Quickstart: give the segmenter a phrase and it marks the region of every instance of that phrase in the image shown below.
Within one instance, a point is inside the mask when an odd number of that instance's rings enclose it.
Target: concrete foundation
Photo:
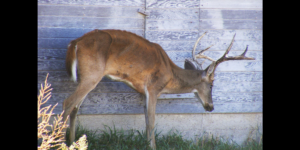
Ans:
[[[261,137],[262,133],[262,113],[248,113],[238,114],[230,113],[232,114],[225,113],[221,114],[209,113],[204,113],[202,114],[156,114],[156,127],[157,131],[164,135],[173,129],[179,131],[184,138],[196,140],[203,136],[207,138],[211,137],[213,134],[213,137],[221,137],[230,141],[242,144],[249,138],[259,141]],[[97,129],[104,129],[104,124],[112,128],[114,124],[117,129],[122,129],[126,130],[133,129],[141,131],[145,131],[145,121],[144,114],[131,114],[127,115],[77,115],[77,124],[79,123],[85,128],[94,130]]]

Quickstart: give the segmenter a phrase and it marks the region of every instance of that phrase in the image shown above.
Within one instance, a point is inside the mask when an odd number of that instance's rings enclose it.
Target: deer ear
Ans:
[[[208,65],[208,69],[206,71],[206,75],[207,77],[211,74],[213,73],[216,63],[214,60],[210,65],[209,67]]]
[[[196,70],[197,68],[193,62],[187,59],[185,61],[184,68],[188,70]]]

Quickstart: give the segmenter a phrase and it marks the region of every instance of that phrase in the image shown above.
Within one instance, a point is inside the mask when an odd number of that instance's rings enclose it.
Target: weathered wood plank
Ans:
[[[44,83],[45,78],[48,72],[49,74],[48,79],[47,79],[49,83],[56,82],[72,82],[71,76],[70,78],[65,70],[63,71],[38,71],[38,83]],[[109,79],[109,78],[103,77],[101,81],[102,82],[116,82]]]
[[[151,41],[156,41],[160,40],[161,41],[182,40],[195,40],[195,41],[206,31],[207,31],[206,35],[201,39],[204,40],[230,40],[232,39],[234,34],[236,33],[235,40],[262,40],[262,30],[202,30],[198,31],[146,31],[145,34],[146,34],[145,38]]]
[[[178,35],[174,35],[173,39],[178,38],[180,39],[178,40],[161,40],[157,39],[153,40],[148,40],[150,41],[159,44],[166,51],[181,51],[192,50],[195,43],[198,37],[194,31],[190,32],[186,31],[181,31],[183,32],[178,32],[177,31]],[[66,49],[70,41],[75,39],[77,38],[38,38],[38,49]],[[234,34],[235,33],[233,33],[230,39],[221,39],[215,38],[217,39],[207,40],[203,39],[199,42],[197,47],[196,50],[199,51],[206,48],[211,45],[213,44],[215,45],[210,48],[210,50],[226,50],[228,47],[231,41]],[[240,51],[244,51],[246,47],[246,45],[249,45],[248,49],[249,51],[254,50],[262,50],[262,40],[237,40],[236,38],[233,45],[231,50],[233,51],[237,50]],[[189,40],[183,40],[183,38],[187,39]],[[159,36],[163,38],[165,37],[161,36]]]
[[[261,71],[262,69],[262,52],[260,51],[248,51],[246,56],[253,57],[257,60],[248,60],[230,61],[221,63],[216,70],[217,71]],[[38,54],[38,70],[40,71],[44,70],[51,71],[57,70],[55,71],[64,70],[65,70],[65,60],[63,59],[49,59],[49,58],[54,56],[39,56]],[[171,60],[178,66],[183,68],[185,59],[187,58],[191,58],[191,52],[166,51]],[[221,57],[224,53],[224,51],[208,51],[204,54],[216,60]],[[231,51],[228,56],[232,56],[239,55],[243,52],[237,51]],[[205,68],[212,63],[209,61],[205,61],[202,67]],[[54,57],[64,58],[66,56],[64,55],[59,55]],[[202,62],[203,60],[204,59],[200,59],[197,61]]]
[[[219,8],[219,9],[223,8],[230,9],[228,8],[239,9],[262,9],[262,0],[246,0],[242,1],[238,0],[225,0],[227,1],[221,0],[200,0],[200,9],[205,8]]]
[[[262,82],[220,82],[216,80],[215,82],[214,80],[214,84],[212,92],[214,93],[215,92],[261,92],[262,90]]]
[[[199,8],[200,2],[199,4],[200,0],[162,0],[164,1],[158,0],[147,0],[146,3],[146,8]]]
[[[89,93],[85,99],[83,104],[86,105],[96,105],[117,104],[140,104],[145,105],[144,98],[143,94],[137,93]],[[216,103],[237,103],[239,102],[243,103],[250,102],[262,102],[262,92],[237,93],[231,92],[232,93],[222,92],[214,92],[213,95],[213,102]],[[172,103],[182,104],[199,102],[199,101],[194,95],[194,93],[187,93],[185,94],[165,94],[159,97],[158,100],[165,104]],[[64,99],[65,99],[72,94],[70,93],[54,93],[53,92],[52,97],[49,101],[49,105],[50,104],[62,103]]]
[[[214,83],[213,93],[214,92],[261,92],[262,90],[262,82],[219,82],[217,79]],[[120,82],[99,82],[97,86],[90,92],[95,93],[119,93],[123,92],[132,93],[137,93],[136,91],[125,84],[126,83]],[[78,83],[68,82],[53,82],[49,84],[51,84],[53,89],[53,93],[70,93],[74,92]],[[40,84],[38,84],[38,88],[40,88]]]
[[[262,11],[260,10],[232,10],[212,9],[201,9],[199,13],[199,8],[194,8],[196,9],[148,9],[149,13],[149,15],[145,18],[148,19],[167,20],[180,19],[184,20],[191,19],[250,19],[261,20],[262,18]]]
[[[209,113],[237,113],[256,112],[261,112],[262,110],[262,102],[253,102],[251,103],[214,103],[214,111]],[[160,104],[161,101],[158,101],[157,104],[156,109],[156,113],[202,113],[206,113],[206,112],[200,102],[192,103],[179,104],[177,103],[171,104],[173,103],[167,104]]]
[[[218,66],[215,71],[230,71],[234,72],[238,71],[262,71],[262,61],[246,60],[241,60],[237,61],[228,61],[224,62],[219,65]],[[174,63],[178,66],[182,68],[184,68],[184,61],[175,61]],[[204,68],[205,68],[212,63],[206,60],[202,66]]]
[[[231,10],[213,9],[201,9],[200,14],[200,19],[248,19],[261,20],[262,18],[262,10]]]
[[[258,92],[229,92],[231,93],[225,92],[213,92],[212,94],[212,98],[214,103],[239,103],[237,102],[245,103],[250,102],[248,103],[257,102],[262,102],[262,91]]]
[[[183,52],[181,51],[166,51],[166,52],[172,61],[185,61],[185,59],[193,58],[192,57],[192,51],[188,52],[187,51]],[[225,50],[223,51],[207,51],[203,54],[210,57],[215,60],[216,60],[223,56],[225,52]],[[255,60],[260,61],[262,61],[262,51],[248,51],[246,55],[246,56],[255,58]],[[242,54],[242,52],[240,51],[230,51],[228,55],[229,56],[236,56]]]
[[[52,49],[38,49],[38,60],[64,60],[66,56],[66,49],[58,49],[60,50]],[[174,61],[185,61],[185,59],[193,58],[192,57],[192,53],[187,51],[166,51],[166,52],[173,62]],[[207,56],[211,57],[211,58],[216,60],[222,56],[224,54],[225,50],[223,51],[208,51],[204,53]],[[257,60],[262,60],[262,51],[248,51],[246,55],[246,56],[255,58]],[[228,55],[229,56],[236,56],[241,54],[243,52],[239,51],[230,51]]]
[[[144,0],[87,0],[89,1],[83,0],[78,0],[74,1],[66,0],[38,0],[38,4],[59,4],[76,5],[90,5],[107,6],[123,6],[140,7],[145,7],[145,3]]]
[[[38,71],[51,71],[66,70],[65,67],[65,60],[56,60],[46,61],[38,60]]]
[[[147,15],[146,18],[147,20],[151,19],[166,20],[173,20],[177,19],[188,20],[195,20],[199,19],[199,8],[194,8],[196,9],[147,9],[147,10],[149,13],[148,17]]]
[[[215,81],[224,82],[262,82],[262,72],[222,72],[216,71],[215,74]],[[71,82],[71,78],[68,76],[66,71],[39,71],[38,74],[38,84],[44,83],[45,78],[47,74],[48,73],[49,73],[48,80],[49,83],[56,82]],[[103,82],[115,82],[105,77],[100,81]]]
[[[231,20],[213,19],[200,19],[199,27],[203,30],[204,29],[260,29],[261,31],[262,27],[262,20],[237,20],[229,19]]]
[[[229,61],[221,63],[217,68],[216,71],[262,71],[262,61],[250,60],[241,60],[237,61]],[[38,71],[61,71],[65,70],[65,62],[64,60],[46,61],[42,61],[38,60]],[[184,61],[174,61],[175,64],[180,67],[183,68],[184,64]],[[203,68],[206,68],[210,63],[209,61],[205,61],[203,65]]]
[[[38,49],[67,49],[67,47],[71,40],[77,39],[75,38],[38,38]]]
[[[158,41],[154,40],[156,41],[150,41],[158,44],[166,51],[186,51],[193,50],[193,47],[196,41],[197,40],[189,41],[185,41],[181,40],[175,41]],[[231,42],[231,38],[229,41],[229,39],[227,40],[201,40],[198,44],[196,51],[199,51],[204,49],[208,47],[213,44],[215,44],[209,49],[210,51],[217,50],[226,50]],[[249,51],[256,50],[262,50],[262,40],[235,40],[231,49],[231,51],[244,51],[247,45],[249,45],[248,48]]]
[[[37,55],[38,60],[64,60],[66,56],[66,49],[38,49],[38,57]]]
[[[82,104],[79,110],[81,114],[108,114],[139,113],[143,113],[145,102],[142,95],[138,93],[89,93]],[[213,98],[215,109],[212,113],[225,112],[248,112],[257,111],[258,107],[262,104],[262,92],[254,93],[221,93],[215,92],[213,94]],[[158,99],[157,105],[157,109],[156,113],[203,113],[204,110],[200,102],[195,98],[187,98],[185,99]],[[53,93],[50,99],[44,106],[51,104],[52,106],[58,103],[57,107],[54,109],[54,113],[61,113],[62,109],[62,104],[63,100],[67,98],[71,94],[67,93]],[[248,108],[242,108],[249,105],[256,106]]]
[[[216,71],[262,71],[262,61],[258,61],[244,60],[246,61],[241,60],[239,61],[227,61],[220,64],[218,66],[216,69]],[[203,66],[205,66],[204,64]]]
[[[87,17],[75,17],[55,16],[38,16],[38,26],[41,27],[55,27],[76,28],[94,28],[109,29],[124,28],[128,28],[143,29],[144,27],[144,19],[126,18],[107,18]]]
[[[215,81],[222,82],[262,82],[262,72],[220,72],[216,71],[215,74]]]
[[[133,18],[144,19],[144,16],[140,14],[137,12],[138,8],[134,7],[109,7],[89,6],[80,5],[82,6],[75,5],[77,6],[71,5],[38,5],[38,15],[57,16],[67,16],[88,17],[101,17],[122,18]]]
[[[65,71],[38,71],[38,84],[44,84],[45,79],[47,74],[49,74],[47,80],[49,84],[50,82],[50,84],[54,82],[69,82],[71,81],[71,77],[68,76],[67,71],[63,70]]]
[[[38,27],[38,38],[71,38],[71,39],[80,37],[86,33],[95,29],[87,28],[58,28]],[[140,36],[144,37],[144,29],[125,29],[125,30],[136,34]],[[97,28],[100,30],[102,29]],[[123,29],[121,28],[120,28],[121,30]]]
[[[144,37],[150,41],[158,41],[165,40],[163,41],[170,40],[194,40],[196,41],[199,37],[199,33],[196,29],[196,31],[146,31],[146,36]]]
[[[123,93],[121,92],[128,93],[137,93],[136,91],[125,84],[126,83],[120,82],[99,82],[97,86],[90,92],[93,93]],[[74,92],[78,84],[79,83],[69,82],[51,82],[53,83],[49,83],[53,89],[52,93],[70,93]],[[38,89],[40,89],[40,84],[38,84]]]
[[[144,106],[140,104],[131,105],[121,104],[117,104],[113,105],[106,105],[104,106],[102,105],[98,107],[96,106],[86,105],[88,106],[82,105],[82,106],[79,110],[79,114],[143,114],[144,112]],[[214,111],[210,113],[238,113],[257,112],[261,112],[262,110],[262,103],[260,102],[256,102],[252,103],[236,103],[214,104]],[[156,114],[163,113],[206,113],[200,102],[196,103],[178,104],[177,103],[173,104],[172,103],[168,104],[160,104],[160,101],[157,102],[156,110]],[[90,107],[95,107],[97,108],[92,108]]]
[[[197,30],[199,27],[199,21],[197,20],[146,20],[146,29],[149,30]]]

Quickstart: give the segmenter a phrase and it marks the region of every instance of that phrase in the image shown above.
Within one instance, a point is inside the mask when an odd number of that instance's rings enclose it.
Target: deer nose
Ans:
[[[214,108],[213,104],[210,104],[206,103],[204,107],[206,111],[209,111],[210,112],[214,110]]]

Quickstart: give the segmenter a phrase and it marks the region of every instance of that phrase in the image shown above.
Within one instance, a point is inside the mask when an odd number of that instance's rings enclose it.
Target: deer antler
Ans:
[[[211,47],[213,46],[213,44],[211,45],[205,49],[200,51],[195,57],[198,58],[203,58],[208,59],[212,61],[216,61],[215,60],[209,57],[202,54],[203,53]]]
[[[247,45],[245,50],[241,55],[235,56],[231,56],[227,57],[227,55],[231,49],[231,48],[233,44],[236,33],[233,37],[233,38],[229,46],[223,56],[216,61],[216,66],[221,63],[225,61],[232,60],[255,60],[255,58],[249,57],[245,57],[245,55],[248,49],[248,45]]]
[[[211,75],[211,79],[214,80],[214,72],[217,66],[221,63],[225,61],[232,60],[255,60],[255,58],[249,57],[245,57],[245,55],[248,49],[248,45],[247,45],[245,50],[241,55],[235,56],[228,56],[227,58],[227,55],[231,49],[233,44],[234,40],[236,34],[234,34],[233,38],[229,46],[223,56],[216,61],[214,69],[212,74]]]
[[[201,68],[202,70],[202,64],[203,64],[205,60],[200,64],[196,59],[201,58],[210,59],[208,60],[214,61],[215,61],[215,60],[207,56],[201,54],[204,52],[209,49],[209,48],[213,46],[213,45],[210,46],[205,49],[200,51],[196,56],[195,54],[195,50],[197,46],[197,45],[202,38],[207,32],[204,32],[197,40],[192,51],[192,54],[194,62],[196,62]]]

